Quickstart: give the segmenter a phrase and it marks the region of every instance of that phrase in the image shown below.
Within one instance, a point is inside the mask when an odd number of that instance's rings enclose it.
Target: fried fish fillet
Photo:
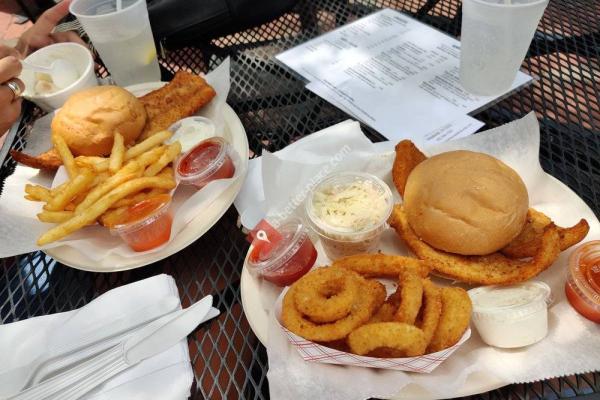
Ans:
[[[408,177],[412,171],[418,164],[427,159],[427,157],[416,147],[412,141],[408,140],[403,140],[396,145],[395,148],[396,154],[392,169],[393,182],[401,196],[403,196]]]
[[[22,164],[33,168],[45,170],[56,170],[62,165],[62,161],[57,151],[53,148],[49,150],[36,156],[32,156],[16,150],[11,150],[10,153],[13,159],[18,162]]]
[[[472,284],[490,285],[495,284],[506,285],[525,281],[537,275],[547,269],[558,257],[560,253],[560,239],[558,231],[554,224],[550,224],[544,228],[541,238],[541,244],[533,258],[529,260],[518,260],[509,258],[498,252],[483,256],[464,256],[448,253],[434,248],[418,238],[410,226],[401,205],[396,205],[390,218],[390,224],[396,231],[401,238],[419,259],[426,261],[433,266],[436,273],[448,278]]]
[[[170,83],[139,98],[147,112],[148,120],[139,140],[142,140],[160,131],[165,130],[174,123],[181,119],[192,115],[213,99],[216,94],[215,90],[200,76],[184,71],[178,71]]]
[[[552,223],[552,220],[544,214],[530,207],[528,211],[526,222],[524,227],[520,234],[504,248],[500,250],[504,255],[513,258],[520,258],[533,257],[541,245],[541,239],[545,228]],[[560,249],[562,251],[582,241],[589,231],[589,224],[585,219],[581,219],[576,225],[568,228],[557,226],[560,242]]]

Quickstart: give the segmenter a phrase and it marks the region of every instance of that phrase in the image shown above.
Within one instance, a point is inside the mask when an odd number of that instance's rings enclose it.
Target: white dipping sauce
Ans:
[[[547,333],[547,303],[550,298],[550,288],[543,282],[534,281],[510,286],[489,286],[472,289],[468,291],[473,304],[473,321],[484,342],[492,346],[504,348],[511,348],[527,346],[537,342],[544,338]]]
[[[216,128],[214,124],[210,119],[203,117],[189,117],[181,120],[174,124],[168,129],[175,133],[168,141],[168,143],[179,141],[182,147],[182,153],[186,153],[193,148],[201,141],[215,136]]]

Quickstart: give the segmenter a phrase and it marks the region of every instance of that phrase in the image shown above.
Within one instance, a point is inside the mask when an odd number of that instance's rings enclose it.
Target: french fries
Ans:
[[[50,190],[44,187],[37,185],[26,184],[25,189],[25,193],[34,201],[40,201],[47,202],[51,200],[52,194]]]
[[[61,223],[66,221],[72,218],[75,212],[72,211],[44,211],[37,214],[37,217],[40,221],[50,223]]]
[[[122,135],[116,132],[110,157],[80,156],[74,157],[63,138],[56,136],[52,136],[52,141],[60,156],[69,176],[67,181],[52,189],[38,185],[28,184],[25,188],[25,199],[45,203],[41,212],[36,217],[42,222],[58,224],[37,239],[40,246],[56,241],[88,225],[99,222],[107,228],[120,224],[127,217],[130,207],[140,202],[168,192],[174,188],[176,184],[171,164],[181,152],[181,144],[177,142],[167,145],[163,142],[172,136],[172,132],[162,131],[127,149]]]
[[[55,195],[43,208],[47,211],[62,211],[72,199],[88,189],[93,181],[94,177],[92,170],[86,168],[80,169],[80,173],[68,182],[68,184]]]
[[[181,145],[179,141],[176,141],[168,146],[166,150],[155,163],[151,164],[144,172],[144,176],[150,177],[156,175],[164,168],[176,158],[181,152]]]
[[[95,187],[77,207],[74,211],[79,212],[90,206],[106,193],[125,182],[141,175],[141,171],[136,161],[130,161],[116,174],[106,180],[99,185]]]
[[[169,131],[161,131],[130,148],[129,148],[125,154],[125,160],[127,161],[140,155],[160,144],[162,144],[165,140],[169,139],[173,134]]]
[[[52,142],[54,146],[58,152],[70,178],[73,179],[77,174],[77,169],[74,157],[65,141],[61,136],[57,135],[52,135]]]
[[[175,187],[175,180],[161,177],[142,177],[133,179],[123,184],[106,194],[88,208],[80,212],[76,212],[72,218],[54,227],[40,236],[37,243],[40,246],[59,240],[72,233],[93,222],[111,207],[113,203],[135,192],[150,188],[154,188],[171,189]]]
[[[109,172],[113,174],[117,173],[121,167],[123,163],[125,152],[124,138],[118,131],[115,135],[112,149],[109,160]]]

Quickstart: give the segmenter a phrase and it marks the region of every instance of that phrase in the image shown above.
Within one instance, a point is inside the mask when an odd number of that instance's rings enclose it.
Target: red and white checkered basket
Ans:
[[[459,347],[470,338],[471,332],[470,328],[465,332],[459,342],[453,346],[438,352],[416,357],[400,358],[380,358],[360,356],[327,347],[307,340],[293,333],[281,325],[281,302],[286,291],[284,291],[278,299],[275,306],[276,317],[289,342],[294,346],[305,361],[376,368],[389,369],[422,373],[430,373],[452,354]]]

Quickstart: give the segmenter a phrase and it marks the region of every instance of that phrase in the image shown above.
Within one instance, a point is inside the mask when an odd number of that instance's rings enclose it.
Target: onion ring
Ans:
[[[432,339],[427,348],[427,353],[437,352],[452,346],[458,342],[466,330],[469,326],[472,309],[472,303],[467,293],[464,289],[456,287],[445,287],[440,289],[441,295],[442,310],[438,324]]]
[[[359,355],[364,355],[381,348],[388,349],[392,349],[400,352],[409,357],[422,355],[426,344],[423,331],[414,326],[402,323],[394,322],[381,322],[361,326],[348,335],[348,344],[352,352]]]
[[[416,326],[424,332],[426,342],[426,346],[428,346],[432,339],[438,325],[442,309],[441,290],[428,279],[423,279],[422,283],[423,285],[423,302],[424,304],[422,308],[420,317],[416,324]]]
[[[298,285],[293,284],[284,297],[282,307],[281,319],[284,326],[294,333],[308,340],[320,342],[329,342],[344,338],[351,332],[358,327],[366,323],[385,300],[386,293],[383,285],[377,281],[367,280],[356,274],[349,271],[345,271],[349,279],[354,279],[358,280],[361,287],[350,312],[347,316],[334,322],[322,324],[318,324],[305,317],[296,307],[296,296],[298,296]],[[312,270],[308,275],[314,273]]]
[[[417,275],[409,272],[404,272],[399,275],[399,284],[398,288],[400,295],[400,303],[394,315],[394,321],[413,325],[421,308],[423,295],[423,286],[421,278]]]
[[[426,262],[414,258],[395,255],[375,254],[359,254],[338,259],[333,262],[332,266],[337,267],[341,267],[355,272],[369,278],[375,277],[380,278],[398,278],[400,273],[409,269],[414,271],[422,277],[427,277],[431,270],[431,266]]]
[[[295,300],[295,304],[297,309],[315,323],[326,323],[335,321],[345,317],[349,314],[352,308],[359,291],[359,281],[356,279],[350,279],[347,273],[340,269],[334,268],[317,268],[311,273],[304,276],[296,282],[297,290]]]

